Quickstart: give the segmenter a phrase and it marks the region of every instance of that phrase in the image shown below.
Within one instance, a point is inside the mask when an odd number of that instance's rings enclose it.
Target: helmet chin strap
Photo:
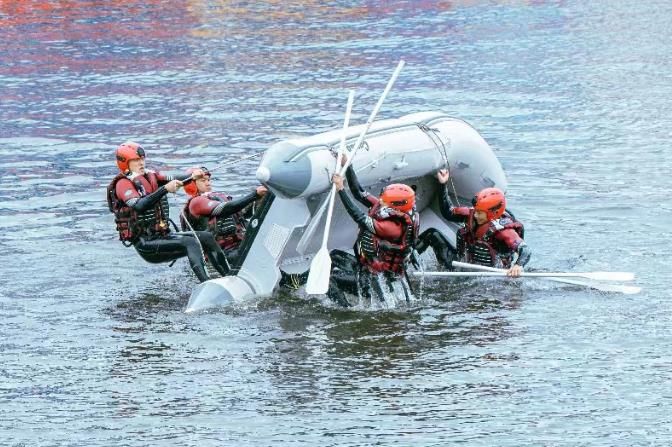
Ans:
[[[391,214],[391,212],[390,212],[392,208],[388,206],[383,204],[379,209],[378,213],[382,218],[386,218],[390,216]]]

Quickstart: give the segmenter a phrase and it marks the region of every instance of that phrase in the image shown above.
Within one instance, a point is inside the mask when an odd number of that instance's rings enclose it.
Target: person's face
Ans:
[[[129,170],[135,174],[141,174],[141,175],[145,173],[145,159],[143,158],[139,158],[137,159],[129,160],[128,164]]]
[[[474,217],[477,223],[477,224],[481,225],[487,222],[488,221],[487,216],[487,215],[484,211],[476,210],[474,213]]]
[[[210,176],[206,176],[203,178],[198,180],[194,180],[197,187],[199,193],[204,193],[213,191],[212,190]]]

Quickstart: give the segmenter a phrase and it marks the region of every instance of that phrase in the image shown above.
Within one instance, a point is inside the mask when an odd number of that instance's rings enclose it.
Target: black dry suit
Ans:
[[[405,277],[405,266],[413,249],[417,235],[418,217],[414,212],[408,214],[386,207],[387,212],[383,212],[377,199],[371,196],[360,184],[351,165],[346,171],[346,177],[353,197],[369,209],[366,213],[357,207],[344,189],[338,193],[347,212],[359,226],[359,234],[354,247],[355,255],[337,249],[331,251],[332,266],[331,279],[328,296],[340,305],[347,307],[351,305],[344,292],[370,300],[375,295],[380,301],[384,301],[386,294],[395,292],[395,283],[400,283],[407,300],[411,299],[412,295],[409,284]],[[381,223],[387,220],[394,221],[402,226],[402,235],[393,241],[383,234],[378,234],[377,225],[374,221]]]
[[[204,263],[204,255],[207,256],[214,268],[222,275],[229,274],[229,267],[225,256],[211,233],[206,231],[186,232],[171,232],[167,222],[169,214],[165,184],[174,178],[151,172],[133,177],[121,174],[115,177],[107,188],[108,207],[114,214],[121,241],[133,245],[140,256],[149,263],[171,262],[187,255],[193,271],[201,282],[208,280],[209,276]],[[122,196],[131,198],[124,201],[118,197],[117,183],[126,180],[122,187]],[[182,181],[187,180],[190,175],[175,178]]]

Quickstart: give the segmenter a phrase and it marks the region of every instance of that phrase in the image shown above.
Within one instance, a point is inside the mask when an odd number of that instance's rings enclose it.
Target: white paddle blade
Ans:
[[[641,288],[636,286],[629,286],[614,284],[608,284],[590,283],[582,281],[566,279],[562,278],[545,278],[552,281],[580,286],[588,287],[597,290],[607,292],[621,293],[626,294],[637,294],[641,292]]]
[[[603,281],[632,281],[635,277],[634,273],[630,272],[590,272],[588,273],[577,274],[585,278],[594,280]]]
[[[557,277],[584,278],[599,281],[630,281],[634,279],[635,275],[631,272],[523,272],[520,276],[539,277]],[[502,272],[507,270],[485,266],[461,262],[453,261],[452,265],[455,267],[465,268],[482,271],[493,272]]]
[[[329,252],[326,248],[322,248],[317,252],[312,261],[306,286],[306,294],[315,295],[326,294],[328,290],[331,271],[331,260]]]
[[[634,286],[627,286],[615,284],[606,284],[592,283],[583,281],[543,275],[528,275],[523,274],[523,276],[528,276],[543,278],[551,281],[574,285],[586,287],[601,291],[628,294],[636,294],[641,292],[641,288]],[[416,276],[441,277],[506,277],[505,271],[477,271],[473,272],[412,272]]]
[[[603,272],[581,273],[568,273],[538,272],[522,272],[520,276],[525,277],[552,278],[573,278],[573,277],[604,281],[625,281],[633,279],[634,275],[623,272]],[[504,269],[496,271],[484,271],[462,272],[413,272],[417,277],[422,275],[438,277],[461,277],[496,276],[507,276]]]

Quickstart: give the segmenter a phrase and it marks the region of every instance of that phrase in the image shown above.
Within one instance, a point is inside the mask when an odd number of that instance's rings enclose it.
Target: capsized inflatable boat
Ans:
[[[291,274],[308,270],[313,256],[319,249],[323,236],[325,203],[331,186],[330,179],[335,167],[335,156],[342,133],[340,129],[308,137],[278,142],[266,151],[257,171],[257,179],[271,190],[251,221],[241,248],[239,271],[236,275],[206,281],[193,289],[186,312],[240,303],[272,294],[281,279],[280,269]],[[376,195],[388,183],[405,183],[416,187],[416,208],[420,212],[421,232],[430,227],[438,228],[454,246],[457,225],[444,220],[438,211],[437,194],[439,186],[435,176],[437,170],[447,166],[450,170],[449,190],[454,203],[465,204],[481,189],[494,186],[506,191],[506,179],[501,166],[488,144],[473,127],[463,121],[438,112],[423,112],[407,115],[398,119],[383,120],[373,123],[352,163],[362,185]],[[329,249],[351,250],[357,235],[357,227],[337,199],[328,244]],[[365,126],[361,125],[348,128],[346,141],[350,150]]]

